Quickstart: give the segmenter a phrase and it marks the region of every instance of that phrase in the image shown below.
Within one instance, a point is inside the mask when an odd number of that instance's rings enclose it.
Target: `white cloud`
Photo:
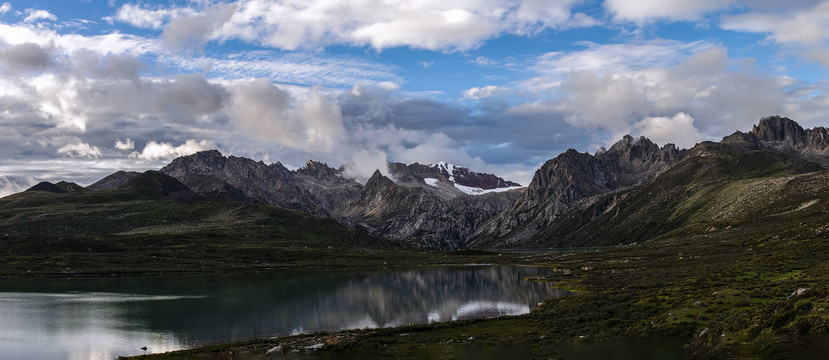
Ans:
[[[61,147],[57,149],[57,153],[72,157],[89,158],[99,158],[102,154],[100,150],[97,146],[91,146],[86,143],[77,143],[75,144],[68,144]]]
[[[689,21],[698,20],[705,14],[713,11],[727,8],[733,4],[735,0],[605,0],[604,5],[605,9],[615,17],[613,19],[641,23],[658,20]]]
[[[12,176],[2,175],[0,178],[0,198],[5,196],[23,191],[29,188],[37,183],[35,179],[30,176]]]
[[[27,9],[26,12],[27,16],[22,20],[26,23],[32,23],[44,20],[57,21],[57,17],[49,12],[45,10],[39,9]]]
[[[114,17],[109,17],[104,19],[109,21],[116,20],[139,28],[156,29],[161,29],[168,21],[189,15],[193,15],[195,11],[189,8],[180,8],[176,7],[168,8],[150,8],[134,4],[124,4],[119,8]]]
[[[10,11],[12,8],[11,4],[9,2],[5,2],[1,5],[0,6],[0,16],[1,16]]]
[[[669,67],[675,65],[685,58],[698,52],[714,47],[711,43],[702,41],[688,42],[688,43],[672,40],[657,39],[649,41],[618,44],[600,44],[589,42],[580,42],[576,44],[586,46],[587,49],[581,51],[565,52],[552,52],[541,55],[535,65],[530,68],[537,72],[552,75],[583,71],[607,73],[617,73],[631,70]]]
[[[318,54],[297,53],[277,54],[259,51],[251,51],[232,54],[223,58],[203,57],[165,56],[158,59],[163,63],[186,71],[203,72],[208,76],[226,79],[239,79],[266,78],[278,83],[304,84],[308,86],[319,85],[344,88],[362,82],[389,82],[400,83],[404,80],[395,74],[395,68],[361,59],[346,56],[334,57]]]
[[[40,70],[49,66],[52,62],[50,51],[52,49],[45,49],[36,44],[30,43],[21,43],[4,49],[0,48],[0,62],[8,68],[15,70]]]
[[[597,25],[597,21],[582,13],[570,14],[576,0],[467,0],[460,2],[429,0],[415,2],[399,0],[368,0],[359,2],[318,0],[241,0],[230,4],[217,4],[210,6],[208,2],[197,3],[193,13],[183,14],[182,9],[175,7],[150,9],[132,5],[122,7],[114,19],[142,27],[156,28],[161,24],[172,40],[184,39],[200,44],[207,40],[226,40],[235,39],[287,50],[302,48],[314,49],[336,44],[369,45],[379,50],[401,46],[434,50],[468,49],[477,47],[484,41],[507,33],[527,36],[535,34],[544,29],[559,29]]]
[[[700,141],[704,140],[704,136],[694,127],[694,118],[685,113],[678,113],[671,117],[646,117],[633,125],[632,133],[645,136],[657,144],[662,145],[669,143],[673,143],[680,148],[690,148]]]
[[[144,37],[116,32],[102,35],[88,36],[76,34],[60,34],[52,30],[41,27],[21,24],[8,24],[0,22],[0,43],[11,45],[17,45],[27,43],[37,44],[44,48],[51,47],[60,50],[60,55],[70,55],[77,51],[84,50],[90,51],[100,55],[125,54],[136,56],[161,53],[161,47],[156,40],[144,38]]]
[[[286,91],[264,79],[238,83],[233,88],[232,104],[227,113],[239,130],[250,135],[269,139],[288,147],[309,151],[330,152],[342,141],[345,135],[341,111],[337,105],[327,100],[318,88],[311,89],[305,99],[296,100]]]
[[[539,95],[546,92],[549,99],[532,107],[554,114],[564,114],[569,125],[580,128],[606,131],[607,136],[596,140],[604,145],[611,143],[624,133],[644,133],[662,141],[686,144],[704,139],[716,139],[737,129],[747,129],[764,115],[784,113],[793,116],[804,115],[800,120],[806,122],[815,117],[815,111],[807,109],[818,104],[819,98],[795,98],[791,90],[803,86],[788,78],[767,76],[753,67],[752,62],[739,59],[730,59],[725,48],[706,44],[684,44],[668,42],[661,45],[668,48],[661,49],[659,44],[595,45],[581,53],[561,53],[541,57],[534,68],[540,75],[525,82],[533,85]],[[662,129],[684,129],[685,133],[677,133],[671,138]],[[646,53],[661,54],[659,62],[648,59]],[[826,94],[826,89],[816,89],[817,94]],[[626,59],[622,53],[630,54]]]
[[[472,60],[472,63],[479,66],[485,67],[498,65],[498,62],[485,56],[477,56],[476,58]]]
[[[752,11],[741,14],[725,16],[720,25],[723,29],[738,31],[769,34],[769,38],[778,43],[792,43],[813,46],[822,46],[829,37],[829,2],[816,3],[813,7],[807,8],[795,7],[791,10],[785,10],[774,12],[758,12]]]
[[[219,3],[204,10],[204,12],[194,15],[176,18],[170,21],[164,29],[162,33],[162,37],[167,45],[176,48],[184,49],[189,51],[201,49],[211,36],[215,32],[224,24],[229,21],[236,9],[236,4],[229,4]]]
[[[114,145],[116,149],[123,151],[127,151],[135,149],[134,148],[134,142],[130,138],[126,138],[123,142],[119,139],[117,139]]]
[[[152,141],[148,142],[141,152],[134,151],[129,156],[129,158],[152,161],[164,159],[170,159],[193,154],[197,152],[217,148],[214,142],[207,140],[198,141],[191,138],[178,146],[175,146],[170,143]]]
[[[503,89],[497,86],[492,85],[488,85],[483,87],[475,87],[465,90],[463,93],[464,98],[475,99],[482,99],[492,97],[498,93],[503,91]]]
[[[343,176],[347,178],[353,179],[361,183],[365,184],[372,175],[378,170],[385,176],[389,176],[387,153],[376,149],[369,150],[361,149],[354,152],[349,163],[345,164],[344,169]]]

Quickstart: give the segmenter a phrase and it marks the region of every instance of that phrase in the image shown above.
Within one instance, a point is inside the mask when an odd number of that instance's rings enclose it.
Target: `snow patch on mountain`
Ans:
[[[521,189],[523,186],[516,186],[499,188],[491,189],[483,189],[475,187],[471,187],[457,184],[453,184],[456,188],[465,193],[471,195],[481,195],[489,193],[509,191],[512,190]]]
[[[454,172],[455,166],[452,164],[442,161],[436,163],[428,165],[431,167],[437,167],[441,169],[445,169],[449,174],[453,174]]]
[[[423,178],[424,182],[428,185],[436,187],[438,186],[439,179],[433,178]]]

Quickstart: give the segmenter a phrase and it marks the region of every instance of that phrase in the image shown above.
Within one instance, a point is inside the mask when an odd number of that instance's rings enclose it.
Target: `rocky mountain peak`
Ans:
[[[188,173],[212,173],[224,169],[228,159],[222,155],[218,150],[207,150],[198,152],[194,154],[180,157],[175,159],[168,165],[161,169],[161,172],[176,177],[181,174]]]
[[[753,127],[749,133],[736,133],[723,139],[723,142],[742,142],[750,144],[755,147],[779,151],[798,156],[821,164],[825,167],[829,167],[829,158],[825,157],[829,154],[829,130],[823,127],[817,127],[810,129],[804,129],[795,121],[785,117],[772,116],[761,119],[759,123]]]
[[[442,177],[458,185],[486,190],[513,187],[520,187],[521,184],[506,180],[493,174],[485,173],[479,173],[472,171],[466,167],[458,166],[452,164],[444,161],[441,161],[427,166],[435,171]]]
[[[650,159],[657,155],[660,149],[657,145],[644,136],[640,136],[639,138],[634,138],[630,135],[625,135],[624,137],[613,145],[601,156],[616,156],[632,160],[643,160]]]
[[[784,142],[797,145],[807,143],[808,133],[798,123],[786,117],[774,116],[770,116],[760,120],[759,124],[752,127],[751,134],[756,136],[758,140],[766,142]]]
[[[364,187],[365,190],[374,189],[384,189],[395,185],[395,183],[390,179],[382,174],[379,170],[376,170],[366,183]]]
[[[281,177],[284,179],[288,179],[292,177],[293,176],[293,172],[292,172],[284,166],[281,162],[277,161],[277,162],[270,165],[268,167]]]
[[[318,179],[323,179],[332,178],[337,176],[337,170],[330,167],[325,163],[314,161],[309,159],[304,166],[296,171],[297,174],[311,176]]]

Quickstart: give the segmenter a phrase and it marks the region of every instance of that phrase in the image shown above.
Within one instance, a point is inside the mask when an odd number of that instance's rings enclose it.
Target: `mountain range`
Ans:
[[[178,158],[157,172],[138,173],[119,171],[87,187],[65,182],[38,184],[26,191],[58,193],[104,193],[129,188],[156,199],[195,202],[203,201],[273,206],[333,219],[347,227],[371,235],[381,236],[405,247],[440,249],[473,248],[511,248],[595,246],[635,243],[679,231],[717,231],[722,226],[736,226],[767,217],[808,208],[827,199],[829,172],[829,131],[823,127],[804,129],[791,119],[777,116],[763,118],[750,132],[736,132],[719,142],[703,142],[690,149],[678,149],[672,143],[660,147],[646,138],[626,136],[609,148],[591,154],[568,150],[540,167],[528,187],[491,175],[446,163],[424,164],[389,163],[387,171],[376,171],[364,185],[345,176],[345,167],[335,168],[313,160],[296,170],[290,170],[278,162],[271,164],[240,157],[224,156],[216,149]]]

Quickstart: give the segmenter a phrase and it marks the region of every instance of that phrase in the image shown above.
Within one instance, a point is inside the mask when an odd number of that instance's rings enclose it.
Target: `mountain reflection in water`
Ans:
[[[142,278],[92,279],[0,280],[0,352],[15,358],[108,358],[145,353],[140,348],[147,345],[147,352],[161,352],[208,343],[313,331],[390,326],[527,313],[543,299],[567,295],[566,291],[554,289],[550,283],[526,281],[524,277],[548,274],[550,269],[521,267],[456,267],[407,270],[386,270],[346,272],[301,271],[222,276],[210,275]]]

